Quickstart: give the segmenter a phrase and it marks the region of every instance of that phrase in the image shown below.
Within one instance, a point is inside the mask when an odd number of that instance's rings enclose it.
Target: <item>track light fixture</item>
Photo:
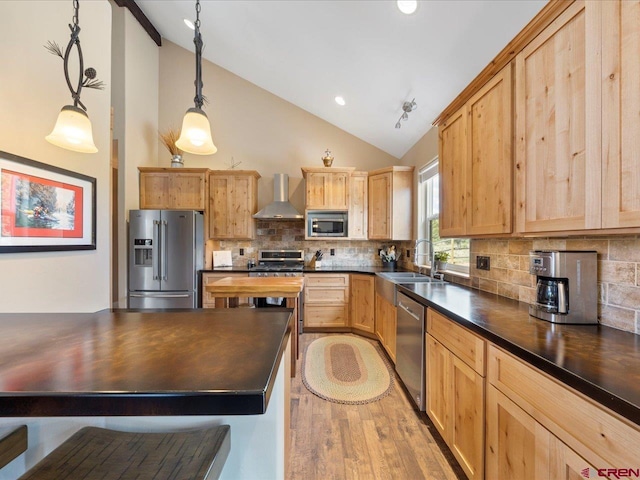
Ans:
[[[406,121],[408,118],[408,113],[409,113],[417,109],[417,105],[414,98],[411,102],[405,101],[402,106],[403,113],[400,117],[395,126],[396,129],[400,129],[402,125],[401,126],[401,121]]]
[[[195,34],[194,39],[196,59],[196,75],[195,86],[196,94],[194,99],[195,107],[188,109],[184,117],[180,137],[176,142],[176,146],[183,151],[194,154],[204,155],[208,155],[216,153],[217,149],[212,140],[210,123],[206,114],[202,109],[205,100],[202,93],[202,51],[203,43],[200,31],[200,22],[199,15],[201,10],[200,1],[196,0],[196,20],[194,23]]]
[[[80,30],[79,23],[79,0],[73,0],[74,14],[72,20],[73,24],[68,25],[71,31],[71,37],[64,53],[56,42],[49,41],[45,47],[49,52],[63,59],[65,79],[73,100],[73,105],[65,105],[60,112],[53,130],[45,139],[56,146],[81,153],[94,153],[98,151],[93,140],[91,123],[87,114],[85,105],[80,101],[80,95],[82,88],[104,89],[104,83],[96,78],[97,74],[95,69],[90,67],[85,70],[82,52],[79,37]],[[75,91],[69,77],[69,57],[73,46],[77,49],[79,65],[79,73],[78,84]]]

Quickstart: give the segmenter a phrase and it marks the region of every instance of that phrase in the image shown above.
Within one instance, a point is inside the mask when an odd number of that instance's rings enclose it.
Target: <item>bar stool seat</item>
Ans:
[[[113,480],[117,479],[156,480],[211,480],[219,477],[230,450],[230,427],[226,425],[216,427],[189,431],[166,433],[152,433],[124,432],[94,427],[84,427],[58,447],[20,478],[20,480],[82,480]]]

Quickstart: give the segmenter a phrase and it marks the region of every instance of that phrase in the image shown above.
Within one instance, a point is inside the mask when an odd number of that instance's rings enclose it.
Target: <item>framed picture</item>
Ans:
[[[0,253],[75,250],[87,250],[96,249],[96,179],[70,171],[0,151]]]

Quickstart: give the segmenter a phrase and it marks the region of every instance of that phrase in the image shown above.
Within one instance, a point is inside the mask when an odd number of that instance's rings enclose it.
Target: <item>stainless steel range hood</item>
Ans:
[[[281,220],[296,219],[304,219],[303,215],[298,212],[296,208],[291,205],[288,200],[289,196],[288,192],[289,188],[289,179],[287,174],[274,174],[274,201],[254,215],[253,218],[260,219],[277,219]]]

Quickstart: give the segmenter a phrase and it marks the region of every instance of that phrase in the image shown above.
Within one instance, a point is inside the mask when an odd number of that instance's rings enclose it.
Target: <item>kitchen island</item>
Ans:
[[[209,296],[221,300],[227,300],[226,304],[233,307],[238,305],[238,297],[281,297],[286,299],[287,308],[293,308],[293,313],[290,324],[292,333],[291,363],[292,361],[291,375],[295,377],[297,357],[299,357],[298,336],[298,313],[300,306],[299,298],[303,290],[305,281],[303,277],[231,277],[225,277],[208,284],[203,287]],[[216,308],[222,307],[224,303],[216,304]]]
[[[289,408],[288,393],[290,329],[290,311],[245,310],[241,312],[225,310],[144,311],[106,310],[92,314],[0,314],[0,352],[0,426],[29,425],[29,451],[0,471],[0,479],[16,478],[82,426],[90,425],[129,431],[170,431],[224,424],[231,425],[231,451],[221,478],[283,478],[287,448]]]

